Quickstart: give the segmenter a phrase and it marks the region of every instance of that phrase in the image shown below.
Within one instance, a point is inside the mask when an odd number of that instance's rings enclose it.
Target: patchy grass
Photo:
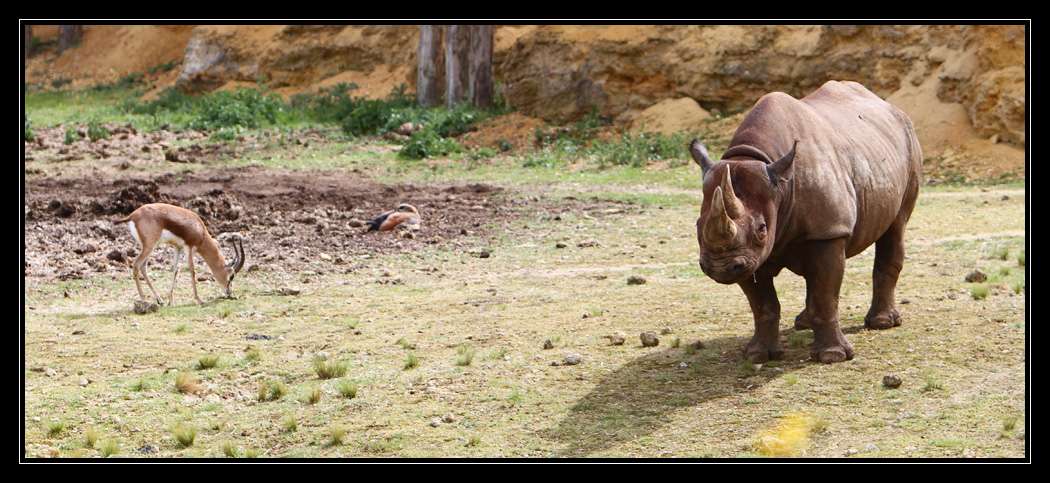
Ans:
[[[409,370],[417,368],[419,365],[419,359],[414,353],[410,353],[406,355],[403,366],[403,370]]]
[[[47,433],[49,437],[53,438],[57,437],[64,431],[66,427],[66,423],[61,420],[54,420],[47,423]]]
[[[328,440],[327,443],[328,446],[339,446],[343,444],[347,431],[345,427],[341,425],[333,425],[328,428],[327,433]]]
[[[323,393],[320,387],[312,387],[306,394],[303,400],[306,404],[312,405],[317,404],[321,400]]]
[[[473,348],[469,346],[466,345],[458,347],[457,351],[456,366],[468,366],[472,364],[475,352]]]
[[[94,449],[100,437],[100,433],[94,428],[88,428],[84,434],[84,447],[90,449]]]
[[[281,428],[283,432],[287,433],[291,433],[297,431],[298,427],[298,420],[292,415],[286,415],[282,420],[281,424]]]
[[[975,300],[983,300],[988,296],[989,292],[989,287],[984,284],[976,284],[971,287],[970,293],[971,297]]]

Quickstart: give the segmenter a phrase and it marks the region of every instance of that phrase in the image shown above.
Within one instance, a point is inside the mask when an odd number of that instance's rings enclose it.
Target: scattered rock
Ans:
[[[248,340],[272,340],[273,338],[272,336],[261,334],[255,334],[253,333],[246,336],[247,341]]]
[[[79,386],[84,387],[85,387],[90,383],[89,379],[85,377],[81,377],[78,382]]]
[[[559,242],[555,244],[555,248],[561,249],[567,247],[567,244],[563,242]]]
[[[672,329],[668,328],[670,327],[666,327],[661,330],[661,335],[668,335],[673,333]]]
[[[429,424],[432,427],[439,427],[441,424],[441,418],[435,417],[433,418],[432,418]]]
[[[591,247],[595,247],[599,246],[598,242],[593,240],[588,240],[586,241],[578,242],[577,247],[582,248]]]
[[[119,262],[123,262],[125,259],[124,253],[117,249],[113,249],[107,254],[106,258],[110,260]]]
[[[491,255],[491,251],[487,249],[477,249],[479,250],[474,250],[470,252],[472,256],[474,256],[478,258],[489,258]]]
[[[1001,198],[1001,201],[1007,201],[1011,198],[1007,195],[1003,195]]]
[[[640,334],[640,339],[643,347],[654,347],[659,345],[659,340],[655,333],[651,332],[644,332]]]
[[[74,248],[73,252],[80,255],[97,251],[97,246],[91,243],[84,243]]]
[[[635,275],[628,277],[627,282],[628,285],[641,285],[647,283],[647,280],[643,277]]]
[[[987,281],[987,275],[978,269],[976,269],[971,272],[965,277],[965,281],[971,283],[981,283]]]
[[[284,296],[296,296],[300,294],[301,290],[285,287],[279,289],[274,292],[275,295]]]
[[[450,412],[449,414],[445,414],[442,418],[442,422],[449,424],[455,422],[455,417]]]
[[[617,332],[613,334],[605,337],[610,340],[610,345],[614,345],[618,346],[624,344],[626,339],[626,335],[621,332]]]
[[[155,454],[158,450],[156,446],[149,444],[145,444],[137,449],[138,452],[142,454]]]
[[[354,228],[359,228],[365,226],[366,223],[362,220],[358,219],[352,219],[347,222],[349,227]]]
[[[158,310],[159,306],[155,303],[141,300],[134,301],[133,312],[137,314],[145,314],[155,312]]]
[[[883,377],[882,383],[885,388],[895,389],[900,387],[902,383],[902,379],[898,376],[894,374],[888,374]]]
[[[699,340],[692,344],[692,347],[696,350],[701,350],[705,348],[705,346],[702,341],[699,341]]]
[[[54,377],[58,375],[57,371],[55,369],[48,367],[50,368],[46,368],[44,372],[47,377]]]
[[[86,332],[83,330],[82,330],[79,329],[72,332],[72,335],[84,335]]]
[[[578,354],[574,353],[570,353],[564,356],[563,363],[565,365],[576,365],[582,363],[582,356]]]
[[[543,349],[546,350],[553,349],[554,345],[551,339],[546,339],[543,345]]]

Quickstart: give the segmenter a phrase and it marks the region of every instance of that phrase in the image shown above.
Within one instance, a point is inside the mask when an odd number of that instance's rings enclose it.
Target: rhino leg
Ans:
[[[794,324],[794,328],[796,331],[812,329],[812,315],[808,308],[811,303],[811,293],[809,284],[807,284],[806,291],[807,289],[806,308],[795,317]]]
[[[739,284],[747,297],[754,316],[755,326],[755,333],[751,340],[744,348],[744,356],[753,363],[761,363],[781,358],[784,352],[780,344],[779,337],[780,305],[773,283],[773,277],[771,273],[765,273],[760,270],[754,277]]]
[[[825,363],[841,362],[852,358],[854,353],[851,345],[846,339],[839,326],[838,313],[838,303],[845,262],[845,239],[810,242],[809,251],[806,261],[807,269],[805,275],[808,291],[811,295],[807,310],[812,315],[810,320],[814,334],[814,342],[811,348],[811,357],[815,360]]]
[[[873,294],[871,306],[865,318],[865,328],[880,330],[887,329],[901,325],[901,318],[895,306],[895,289],[903,263],[904,255],[903,237],[904,223],[897,220],[883,236],[876,241],[876,252],[873,273]]]

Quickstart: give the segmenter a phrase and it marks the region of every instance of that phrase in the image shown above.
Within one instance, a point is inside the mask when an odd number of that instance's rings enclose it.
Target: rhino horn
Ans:
[[[742,203],[736,196],[732,184],[730,173],[730,168],[727,164],[721,187],[723,193],[725,209],[729,217],[733,219],[737,219],[741,217],[744,211]]]
[[[737,227],[727,213],[722,191],[721,187],[716,187],[712,196],[712,202],[708,218],[703,230],[704,240],[708,245],[715,246],[723,246],[733,239],[737,233]]]

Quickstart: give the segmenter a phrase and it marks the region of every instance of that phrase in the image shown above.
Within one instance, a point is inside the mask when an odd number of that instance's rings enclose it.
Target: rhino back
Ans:
[[[777,235],[778,245],[799,240],[812,240],[848,237],[847,256],[852,256],[874,243],[894,221],[904,205],[914,202],[920,179],[921,155],[912,124],[905,114],[857,83],[830,81],[800,101],[782,92],[764,95],[741,124],[729,145],[750,144],[762,150],[775,160],[787,153],[795,139],[800,141],[794,161],[791,198],[782,213]]]

